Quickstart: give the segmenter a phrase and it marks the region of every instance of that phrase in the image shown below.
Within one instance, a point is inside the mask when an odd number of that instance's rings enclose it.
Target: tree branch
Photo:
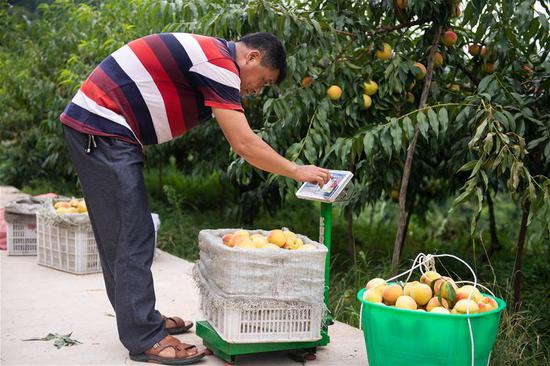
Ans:
[[[459,63],[454,66],[457,66],[476,86],[479,85],[480,80],[469,70],[463,65]]]
[[[425,24],[430,22],[433,20],[431,19],[419,19],[415,21],[413,21],[405,22],[401,24],[392,26],[383,26],[378,28],[374,30],[365,32],[366,36],[373,36],[373,35],[389,33],[403,28],[408,28],[417,25]]]
[[[401,185],[399,197],[399,205],[400,209],[398,227],[394,244],[394,249],[392,259],[392,272],[395,272],[398,267],[400,258],[402,244],[405,234],[407,218],[409,214],[406,208],[408,187],[415,150],[419,134],[419,124],[416,124],[414,135],[409,145],[406,158]],[[432,28],[434,31],[434,36],[428,59],[427,71],[418,109],[422,110],[426,103],[430,89],[434,65],[435,54],[438,47],[441,36],[442,26],[434,21]]]

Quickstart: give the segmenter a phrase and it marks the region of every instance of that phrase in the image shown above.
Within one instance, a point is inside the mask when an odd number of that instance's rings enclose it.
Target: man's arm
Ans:
[[[276,174],[285,176],[301,182],[308,182],[323,185],[331,178],[328,170],[311,165],[298,165],[288,160],[280,155],[258,136],[253,132],[248,123],[244,114],[240,112],[232,110],[217,108],[213,108],[214,114],[226,138],[236,153],[256,168]]]

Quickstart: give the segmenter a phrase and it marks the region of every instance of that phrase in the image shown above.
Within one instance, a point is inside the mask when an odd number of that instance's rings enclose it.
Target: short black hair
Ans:
[[[253,33],[244,36],[238,41],[244,43],[248,48],[260,50],[262,57],[261,64],[273,70],[277,69],[279,73],[276,83],[279,84],[286,78],[287,73],[286,52],[282,44],[277,37],[270,33],[266,32],[259,32]]]

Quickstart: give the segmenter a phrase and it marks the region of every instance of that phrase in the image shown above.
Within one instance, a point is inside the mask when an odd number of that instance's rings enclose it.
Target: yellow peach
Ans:
[[[316,250],[317,248],[312,244],[304,244],[297,248],[297,250]]]
[[[224,245],[229,246],[229,242],[230,242],[233,236],[233,234],[226,234],[222,236],[222,240],[224,244]]]
[[[237,235],[245,237],[250,238],[250,233],[246,230],[240,229],[242,230],[236,230],[238,231],[234,232],[234,235]]]
[[[439,273],[438,273],[434,271],[426,271],[421,277],[419,281],[428,285],[431,285],[432,281],[434,281],[442,277],[441,276]]]
[[[461,287],[456,290],[456,300],[457,302],[463,299],[468,299],[471,293],[471,299],[477,302],[481,300],[482,296],[478,289],[471,285],[466,285]]]
[[[381,278],[374,278],[367,282],[366,287],[366,289],[374,289],[380,293],[382,296],[385,288],[386,288],[387,284],[385,280]]]
[[[397,308],[415,310],[417,309],[417,304],[413,298],[409,296],[402,295],[401,297],[400,295],[396,301],[395,306]]]
[[[258,248],[264,247],[266,243],[267,245],[267,238],[260,234],[254,234],[250,236],[250,239],[254,245]]]
[[[479,308],[476,302],[475,301],[466,299],[462,299],[456,303],[453,309],[454,311],[455,309],[457,313],[462,314],[474,314],[479,313]]]
[[[268,249],[266,248],[273,249],[280,249],[280,247],[275,244],[271,243],[268,242],[268,243],[264,245],[262,249]]]
[[[364,300],[369,302],[380,303],[382,302],[382,298],[381,294],[377,291],[373,289],[367,289],[363,294],[363,298]]]
[[[477,302],[479,310],[479,313],[487,312],[498,308],[498,304],[493,298],[484,296],[483,295],[482,299]]]
[[[394,305],[399,297],[403,294],[403,290],[401,286],[398,284],[393,283],[385,287],[385,288],[383,292],[383,299],[385,304],[390,305]]]
[[[411,295],[410,295],[418,305],[424,305],[428,303],[432,297],[432,291],[429,285],[421,283],[417,283],[419,284],[414,285],[411,290]]]
[[[450,314],[449,310],[447,308],[443,307],[433,307],[430,312],[432,313],[449,314]]]
[[[275,244],[280,247],[284,246],[286,242],[286,238],[283,231],[278,229],[270,231],[267,238],[268,242]]]
[[[434,298],[430,299],[426,305],[426,309],[429,313],[433,308],[438,307],[443,307],[448,309],[449,307],[448,303],[443,297],[441,303],[438,298],[439,297],[432,297]]]
[[[245,238],[235,245],[235,247],[236,247],[244,249],[255,249],[256,247],[254,243],[248,238]]]
[[[411,282],[407,282],[405,285],[403,290],[403,294],[407,296],[411,296],[411,291],[412,289],[415,285],[421,283],[418,281],[415,281]]]

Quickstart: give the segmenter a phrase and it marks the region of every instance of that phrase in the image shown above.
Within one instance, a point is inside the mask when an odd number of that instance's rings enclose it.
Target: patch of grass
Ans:
[[[499,331],[492,355],[492,365],[504,366],[527,365],[536,365],[545,366],[550,364],[550,345],[538,334],[536,324],[540,321],[540,317],[536,316],[534,312],[527,311],[511,314],[506,310],[502,317]]]

